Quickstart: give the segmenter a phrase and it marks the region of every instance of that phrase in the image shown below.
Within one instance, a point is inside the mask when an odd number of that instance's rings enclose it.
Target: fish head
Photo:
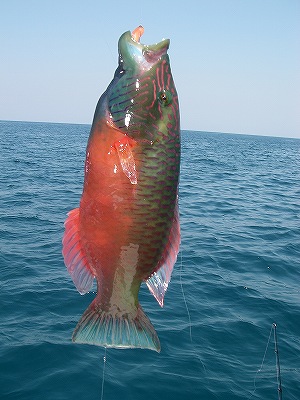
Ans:
[[[140,26],[132,32],[126,32],[120,37],[118,45],[119,53],[119,65],[107,93],[108,115],[108,123],[136,141],[151,143],[169,135],[170,131],[179,131],[179,110],[177,94],[171,72],[169,57],[167,53],[170,41],[165,39],[158,43],[151,45],[144,45],[139,41],[145,29]]]

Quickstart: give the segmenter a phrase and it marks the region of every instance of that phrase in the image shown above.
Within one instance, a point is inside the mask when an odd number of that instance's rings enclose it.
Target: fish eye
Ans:
[[[160,99],[162,102],[166,102],[167,101],[167,97],[165,93],[163,93],[160,95]]]
[[[162,106],[166,106],[170,104],[172,101],[172,95],[168,90],[164,90],[158,93],[158,99]]]

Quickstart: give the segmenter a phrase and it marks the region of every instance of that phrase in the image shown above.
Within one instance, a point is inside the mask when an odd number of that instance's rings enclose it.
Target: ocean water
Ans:
[[[61,240],[66,213],[78,205],[82,189],[85,148],[89,132],[89,125],[12,122],[0,121],[1,150],[0,155],[0,272],[0,399],[36,400],[101,399],[109,400],[198,399],[204,400],[221,399],[277,399],[277,373],[273,323],[277,324],[278,347],[280,360],[283,399],[300,400],[300,140],[187,131],[182,131],[182,160],[180,190],[180,206],[182,237],[181,250],[165,300],[165,307],[161,309],[144,284],[140,293],[140,302],[158,332],[162,348],[161,354],[146,350],[124,350],[108,349],[104,360],[105,351],[101,347],[72,344],[71,337],[75,324],[96,294],[79,295],[66,271],[61,253]]]

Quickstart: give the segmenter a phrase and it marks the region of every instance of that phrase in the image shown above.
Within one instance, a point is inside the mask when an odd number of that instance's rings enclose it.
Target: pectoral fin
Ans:
[[[133,184],[137,184],[137,176],[135,160],[131,149],[131,144],[130,144],[128,139],[126,137],[125,139],[117,142],[114,145],[117,151],[121,166],[124,173],[130,181]]]

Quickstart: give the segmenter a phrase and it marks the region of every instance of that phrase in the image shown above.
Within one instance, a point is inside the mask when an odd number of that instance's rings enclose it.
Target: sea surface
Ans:
[[[182,131],[182,153],[180,191],[180,207],[182,238],[181,250],[165,300],[165,307],[161,309],[144,284],[140,292],[140,302],[158,332],[162,348],[161,353],[141,349],[119,350],[93,346],[72,344],[71,337],[75,324],[96,294],[92,292],[82,297],[76,290],[63,263],[61,241],[66,213],[78,205],[82,190],[85,149],[90,127],[86,125],[16,122],[0,121],[0,128],[0,290],[0,400],[45,400],[129,400],[186,399],[213,400],[278,399],[278,380],[282,381],[282,399],[287,400],[300,400],[300,140],[294,139],[186,131]],[[276,368],[275,339],[273,322],[276,326],[279,361]]]

